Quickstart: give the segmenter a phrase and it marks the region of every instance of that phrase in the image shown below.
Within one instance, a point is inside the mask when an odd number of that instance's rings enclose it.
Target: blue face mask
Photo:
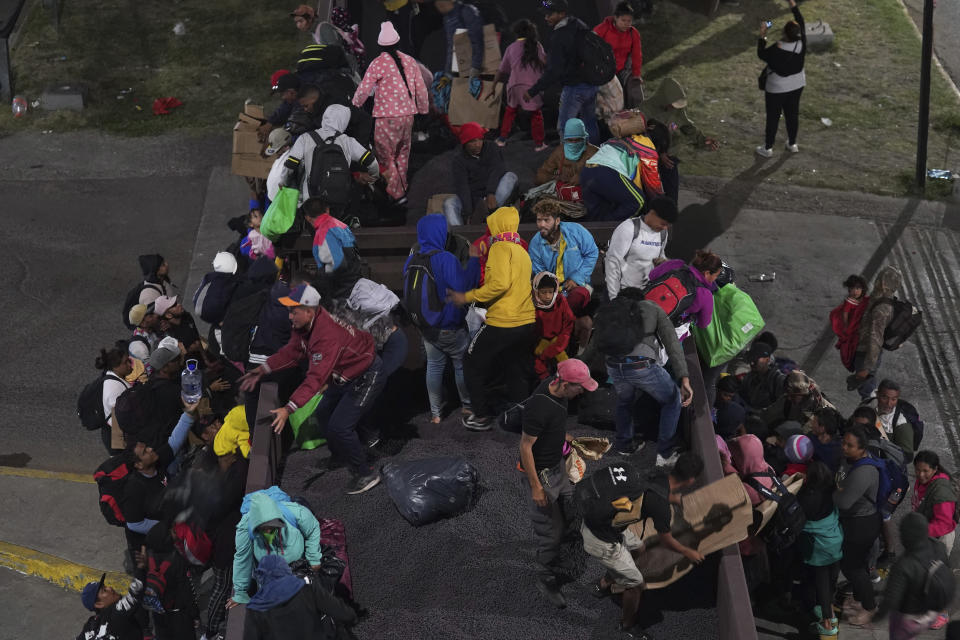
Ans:
[[[582,139],[579,141],[564,141],[563,144],[565,159],[572,161],[578,161],[583,154],[586,148],[586,139]]]

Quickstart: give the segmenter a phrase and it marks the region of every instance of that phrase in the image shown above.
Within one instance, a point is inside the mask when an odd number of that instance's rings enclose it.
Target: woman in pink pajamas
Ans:
[[[397,50],[400,37],[391,22],[382,22],[378,42],[383,51],[370,64],[352,100],[355,107],[361,107],[374,92],[374,150],[378,160],[381,173],[387,181],[386,192],[398,202],[404,202],[407,189],[407,174],[414,117],[417,113],[426,114],[429,108],[429,101],[426,87],[417,61],[410,56]]]

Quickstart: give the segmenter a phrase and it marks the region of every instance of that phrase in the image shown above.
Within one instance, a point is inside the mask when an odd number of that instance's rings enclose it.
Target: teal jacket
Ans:
[[[247,592],[255,565],[268,554],[280,554],[289,565],[305,557],[311,566],[319,565],[321,560],[320,544],[321,530],[318,520],[308,509],[297,503],[285,501],[286,495],[272,486],[269,490],[251,493],[245,499],[250,509],[243,515],[236,528],[236,549],[233,568],[233,600],[238,603],[246,603],[250,600]],[[268,545],[263,535],[257,531],[258,527],[267,523],[276,524],[281,530],[272,545]],[[278,501],[271,497],[271,493],[282,500]]]
[[[835,509],[825,518],[815,521],[807,520],[799,539],[799,546],[802,558],[805,564],[812,566],[827,566],[839,561],[842,556],[841,548],[843,540],[843,533],[840,524],[837,510]]]

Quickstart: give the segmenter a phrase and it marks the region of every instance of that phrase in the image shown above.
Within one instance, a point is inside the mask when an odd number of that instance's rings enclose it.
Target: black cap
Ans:
[[[279,78],[276,84],[272,89],[273,93],[285,91],[289,89],[299,90],[301,86],[301,82],[298,76],[294,74],[285,74]]]
[[[540,5],[541,12],[552,13],[556,12],[567,13],[569,12],[569,3],[565,0],[541,0]]]

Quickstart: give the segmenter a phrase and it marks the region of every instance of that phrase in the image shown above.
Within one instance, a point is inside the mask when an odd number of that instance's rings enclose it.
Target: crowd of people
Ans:
[[[342,584],[343,562],[331,545],[330,526],[303,499],[273,488],[244,495],[261,385],[276,382],[281,404],[269,412],[284,449],[308,447],[304,424],[316,424],[330,451],[321,471],[347,468],[346,494],[363,495],[381,482],[371,454],[384,434],[370,416],[412,348],[424,352],[429,424],[441,425],[454,416],[469,432],[488,432],[520,409],[518,459],[527,487],[536,549],[537,587],[549,603],[564,607],[565,543],[573,534],[604,569],[593,595],[619,597],[623,637],[650,638],[637,624],[645,580],[635,561],[646,543],[614,519],[635,509],[652,521],[660,544],[697,565],[705,556],[671,536],[671,514],[702,477],[704,462],[679,429],[694,397],[683,342],[732,318],[713,301],[734,276],[720,256],[703,247],[687,262],[667,257],[671,227],[678,219],[676,159],[668,154],[673,134],[689,135],[700,147],[716,148],[686,117],[683,89],[669,79],[635,110],[597,118],[610,82],[619,87],[622,102],[642,80],[641,39],[626,1],[592,30],[613,63],[603,86],[591,83],[583,41],[590,32],[562,0],[542,2],[552,41],[545,51],[532,20],[520,20],[487,96],[480,89],[483,20],[477,6],[456,0],[434,0],[447,36],[445,67],[433,75],[418,59],[411,21],[422,3],[385,0],[376,56],[364,49],[358,29],[341,7],[327,24],[306,4],[291,13],[297,30],[309,36],[295,73],[277,72],[270,82],[282,101],[261,127],[266,154],[277,158],[267,180],[252,180],[249,211],[228,223],[239,237],[219,253],[191,299],[186,300],[162,255],[139,256],[142,278],[123,301],[126,336],[95,358],[101,375],[82,392],[78,408],[84,427],[100,433],[108,458],[96,472],[104,517],[125,530],[131,587],[124,597],[99,581],[84,588],[82,602],[93,614],[80,638],[222,638],[229,608],[247,605],[246,638],[348,637],[362,610]],[[700,352],[722,469],[739,477],[754,507],[782,496],[783,483],[803,482],[795,499],[803,516],[784,545],[755,530],[740,545],[751,595],[788,594],[809,613],[811,628],[822,636],[837,636],[840,621],[863,626],[889,611],[892,639],[947,625],[947,604],[928,599],[931,562],[944,562],[957,525],[957,485],[934,452],[921,447],[924,424],[895,381],[879,376],[883,350],[900,326],[893,298],[902,280],[897,268],[885,267],[872,287],[858,274],[844,281],[849,296],[830,315],[849,386],[863,400],[851,417],[842,416],[813,379],[777,353],[777,338],[769,331],[737,344],[737,355],[718,364]],[[350,212],[376,189],[391,207],[407,205],[409,154],[423,116],[443,120],[460,142],[450,158],[454,194],[419,219],[399,292],[366,277]],[[565,467],[568,416],[588,403],[604,402],[613,421],[612,462],[573,484]],[[543,159],[532,188],[520,199],[518,178],[502,157],[518,112],[529,112],[534,154],[547,150],[543,113],[545,91],[559,87],[558,146]],[[473,123],[451,125],[441,100],[453,74],[470,79],[475,99],[507,98],[498,134]],[[474,47],[471,68],[455,70],[454,37],[464,29]],[[617,221],[609,243],[599,243],[584,221]],[[206,569],[214,578],[205,616],[201,616],[196,590]],[[306,265],[293,259],[292,239],[313,238]],[[904,502],[913,513],[902,519],[898,556],[892,514]],[[464,238],[461,225],[470,221],[487,225],[482,237]],[[873,576],[889,570],[886,595],[878,604]],[[451,361],[457,397],[445,397],[446,362]],[[533,238],[520,237],[521,215],[537,223]],[[648,441],[657,453],[648,467],[639,463]],[[281,207],[296,213],[278,230]]]

